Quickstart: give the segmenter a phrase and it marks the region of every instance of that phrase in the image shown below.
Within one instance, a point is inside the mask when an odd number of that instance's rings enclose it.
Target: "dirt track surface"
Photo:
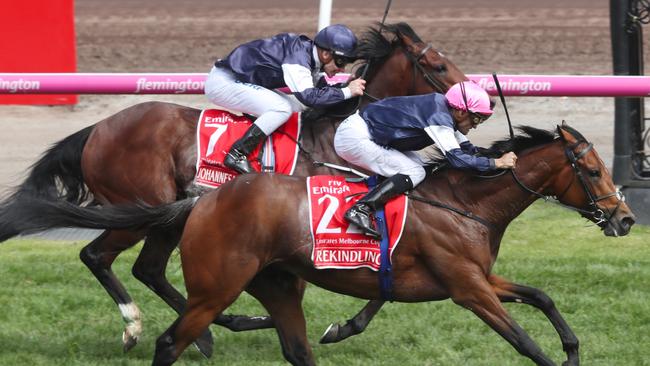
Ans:
[[[216,58],[223,56],[240,43],[286,31],[313,35],[317,24],[318,2],[299,0],[270,1],[264,0],[221,1],[217,0],[76,0],[78,72],[207,72]],[[566,74],[612,74],[608,0],[541,1],[521,0],[464,1],[395,0],[389,14],[387,22],[407,21],[424,40],[445,52],[465,73]],[[0,106],[0,189],[19,183],[23,172],[51,143],[133,104],[148,100],[166,100],[201,108],[211,107],[202,96],[101,96],[80,96],[80,103],[73,107]],[[611,164],[613,133],[613,98],[551,98],[513,97],[508,99],[510,114],[515,124],[526,124],[548,129],[565,120],[593,141],[607,164]],[[332,23],[346,23],[358,32],[382,18],[385,1],[335,0]],[[469,135],[473,142],[484,145],[507,134],[504,110],[500,106],[491,121]]]

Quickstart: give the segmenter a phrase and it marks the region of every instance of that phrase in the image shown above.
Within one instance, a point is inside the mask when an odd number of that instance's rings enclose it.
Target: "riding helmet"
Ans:
[[[353,32],[346,26],[341,24],[335,24],[326,27],[319,31],[314,39],[314,43],[320,48],[332,51],[336,55],[352,59],[356,57],[356,53],[357,39]]]
[[[465,81],[454,85],[446,92],[445,96],[449,105],[460,110],[467,110],[472,113],[476,113],[487,116],[492,115],[493,111],[491,107],[491,103],[489,95],[484,89],[474,82],[470,81]]]

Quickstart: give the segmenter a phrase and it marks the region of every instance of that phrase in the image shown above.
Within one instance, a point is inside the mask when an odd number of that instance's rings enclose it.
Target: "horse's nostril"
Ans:
[[[628,230],[634,225],[635,221],[632,217],[624,217],[621,221],[621,223],[624,229],[627,230]]]

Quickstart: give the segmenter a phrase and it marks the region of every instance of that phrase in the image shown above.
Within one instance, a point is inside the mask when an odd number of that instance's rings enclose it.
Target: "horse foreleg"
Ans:
[[[550,366],[556,365],[551,359],[547,357],[539,347],[529,336],[511,317],[501,303],[490,283],[478,273],[469,273],[469,271],[456,276],[454,280],[459,286],[450,288],[452,300],[457,304],[470,310],[474,313],[507,341],[522,355],[527,357],[534,361],[537,365]]]
[[[258,274],[248,286],[247,291],[261,302],[263,306],[267,309],[274,320],[276,329],[285,359],[293,365],[316,365],[306,334],[306,323],[302,307],[302,300],[305,288],[305,282],[293,274],[283,271],[269,268]]]
[[[569,326],[556,308],[552,299],[542,291],[538,289],[513,283],[492,274],[489,279],[497,295],[502,302],[514,302],[528,304],[542,311],[552,324],[560,337],[564,350],[567,355],[567,360],[562,364],[566,366],[575,366],[579,365],[579,341]]]
[[[134,302],[122,284],[112,271],[111,266],[115,259],[120,253],[134,245],[142,239],[142,235],[131,232],[123,231],[113,231],[107,230],[81,250],[80,254],[80,258],[105,289],[118,306],[126,326],[122,336],[123,348],[125,352],[129,350],[136,345],[142,332],[142,325],[139,308]]]
[[[360,312],[356,314],[353,318],[348,320],[343,326],[338,323],[332,323],[325,331],[320,340],[320,344],[335,343],[341,341],[355,335],[362,333],[373,318],[385,303],[385,301],[379,300],[371,300],[364,306]]]

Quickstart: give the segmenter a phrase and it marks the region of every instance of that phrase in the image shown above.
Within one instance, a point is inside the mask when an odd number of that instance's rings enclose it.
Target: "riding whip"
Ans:
[[[504,96],[498,80],[497,74],[494,71],[492,74],[495,84],[497,90],[502,104],[503,105],[506,116],[509,128],[509,131],[511,139],[515,138],[514,137],[514,133],[509,115]]]
[[[379,31],[380,36],[382,34],[381,33],[384,27],[385,21],[387,17],[392,1],[393,0],[388,0],[382,20],[380,24]],[[364,67],[364,69],[360,76],[361,79],[365,79],[366,74],[367,74],[369,68],[369,64],[370,60],[368,59]]]

